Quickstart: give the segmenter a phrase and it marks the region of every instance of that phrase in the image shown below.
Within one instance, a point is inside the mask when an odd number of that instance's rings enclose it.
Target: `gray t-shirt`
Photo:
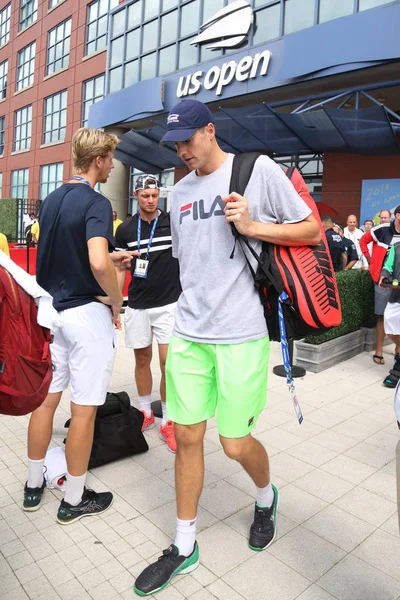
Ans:
[[[230,154],[220,168],[209,175],[199,176],[193,171],[175,185],[171,194],[171,213],[172,253],[179,260],[182,292],[177,305],[174,335],[195,342],[222,344],[234,344],[260,339],[268,334],[262,306],[251,275],[240,246],[236,245],[234,257],[230,258],[235,243],[230,225],[226,223],[222,198],[228,195],[234,155]],[[256,161],[253,172],[244,194],[248,201],[250,218],[254,221],[269,223],[294,223],[304,220],[311,212],[279,166],[266,156],[260,156]],[[250,240],[255,250],[260,253],[261,241]],[[255,260],[251,256],[251,262],[256,266]]]

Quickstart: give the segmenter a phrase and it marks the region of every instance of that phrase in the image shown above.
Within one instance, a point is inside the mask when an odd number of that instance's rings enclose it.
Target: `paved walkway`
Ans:
[[[270,373],[268,406],[259,420],[257,434],[269,451],[274,482],[281,491],[277,541],[266,551],[254,554],[246,544],[254,503],[253,486],[238,464],[227,459],[220,448],[215,421],[209,422],[205,441],[206,464],[205,487],[200,501],[198,538],[202,565],[192,574],[176,578],[173,584],[157,595],[157,600],[241,600],[396,600],[400,598],[400,544],[395,501],[395,447],[399,436],[392,408],[393,393],[380,384],[389,367],[373,365],[372,354],[363,354],[320,374],[309,374],[296,384],[305,419],[301,427],[297,424],[284,381]],[[91,600],[134,599],[132,587],[136,575],[169,544],[175,528],[174,459],[158,436],[158,427],[147,434],[150,449],[148,453],[96,469],[88,475],[88,485],[99,491],[109,489],[114,492],[114,504],[107,513],[63,528],[54,521],[61,494],[47,489],[42,507],[37,513],[27,514],[20,509],[25,475],[27,417],[13,418],[1,416],[0,424],[0,598],[6,600]],[[125,349],[120,334],[118,355],[111,387],[113,391],[127,390],[135,405],[137,392],[133,382],[132,352]],[[68,416],[68,397],[66,393],[55,420],[54,443],[61,445],[65,432],[63,425]],[[271,365],[280,363],[279,346],[273,343]],[[389,347],[385,347],[385,359],[390,363]]]

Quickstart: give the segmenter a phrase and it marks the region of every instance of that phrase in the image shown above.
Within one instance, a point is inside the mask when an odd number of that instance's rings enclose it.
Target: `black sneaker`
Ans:
[[[81,502],[77,506],[72,506],[63,499],[58,510],[57,517],[58,523],[65,525],[69,524],[87,516],[97,515],[107,510],[111,506],[113,499],[113,494],[110,492],[97,493],[94,491],[85,487],[83,493]]]
[[[260,551],[271,545],[275,538],[277,530],[276,523],[276,514],[279,501],[279,494],[277,488],[272,484],[272,488],[274,492],[274,500],[272,506],[268,508],[259,507],[256,503],[255,508],[254,521],[250,528],[249,547],[253,550]]]
[[[24,489],[24,493],[23,510],[29,512],[34,512],[40,509],[42,497],[46,484],[45,478],[43,478],[43,482],[41,487],[30,488],[26,482]]]
[[[187,557],[179,555],[179,549],[173,543],[168,549],[164,550],[162,556],[158,557],[158,561],[145,568],[137,578],[134,587],[134,591],[141,596],[145,596],[153,594],[165,588],[173,576],[180,574],[186,574],[196,569],[199,564],[199,551],[197,542],[195,542],[193,552]]]

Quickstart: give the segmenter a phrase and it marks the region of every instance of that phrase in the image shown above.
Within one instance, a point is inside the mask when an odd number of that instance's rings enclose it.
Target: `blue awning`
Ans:
[[[345,152],[370,155],[385,155],[398,154],[400,150],[394,127],[384,106],[376,105],[370,107],[354,109],[329,108],[322,106],[316,109],[294,113],[280,112],[265,104],[230,108],[221,108],[214,116],[218,142],[225,151],[236,153],[251,151],[259,151],[270,152],[277,155],[285,155],[333,152]],[[125,134],[116,150],[116,157],[123,162],[141,170],[159,172],[167,168],[184,165],[176,155],[173,145],[168,144],[162,148],[158,145],[166,129],[166,118],[154,121],[154,127],[137,131],[132,130]]]

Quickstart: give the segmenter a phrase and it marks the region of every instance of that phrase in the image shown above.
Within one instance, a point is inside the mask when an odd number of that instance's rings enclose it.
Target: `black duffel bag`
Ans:
[[[148,451],[148,445],[141,430],[144,418],[143,413],[131,405],[129,397],[125,391],[116,393],[107,393],[106,401],[103,405],[98,407],[95,422],[93,443],[88,468],[91,469],[114,461],[123,458]],[[69,427],[70,419],[64,426]]]

